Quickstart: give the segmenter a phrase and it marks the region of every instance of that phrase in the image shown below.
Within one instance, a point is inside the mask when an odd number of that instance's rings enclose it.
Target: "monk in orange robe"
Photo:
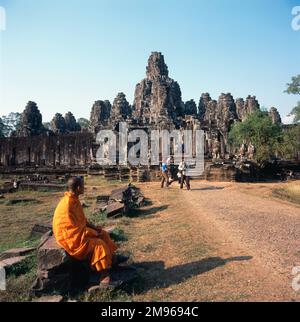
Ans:
[[[54,235],[58,244],[65,249],[68,254],[78,260],[85,260],[89,261],[91,268],[96,271],[102,273],[101,276],[100,284],[111,286],[113,282],[110,277],[109,270],[112,266],[128,259],[121,255],[115,256],[114,254],[117,248],[115,244],[111,239],[108,233],[99,226],[95,226],[89,223],[85,217],[83,209],[79,200],[79,195],[84,194],[84,183],[82,177],[74,177],[68,180],[68,190],[60,201],[55,211],[53,221],[53,229]]]

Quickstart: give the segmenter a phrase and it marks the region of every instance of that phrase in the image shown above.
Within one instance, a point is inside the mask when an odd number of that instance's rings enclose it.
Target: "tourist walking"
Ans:
[[[175,157],[171,156],[167,159],[166,163],[167,163],[168,170],[169,184],[170,185],[174,182],[176,174],[176,170],[174,162],[174,158]]]
[[[162,162],[161,173],[161,188],[164,188],[165,183],[167,188],[169,186],[169,182],[168,167],[167,163],[165,160]]]
[[[178,176],[180,185],[180,189],[184,189],[183,188],[184,183],[188,191],[189,189],[190,191],[190,178],[187,174],[187,172],[188,166],[184,160],[182,161],[181,161],[178,167]]]

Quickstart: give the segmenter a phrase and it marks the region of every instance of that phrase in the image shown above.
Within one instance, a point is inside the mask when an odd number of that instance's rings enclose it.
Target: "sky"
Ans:
[[[292,11],[293,7],[300,6],[300,0],[41,0],[0,0],[0,6],[4,8],[6,13],[6,29],[0,32],[0,116],[13,112],[22,112],[28,100],[36,101],[45,121],[50,121],[56,112],[63,114],[71,110],[75,116],[88,118],[94,101],[108,99],[112,102],[117,93],[122,91],[126,94],[128,101],[132,103],[136,84],[145,77],[145,70],[149,55],[154,51],[161,51],[169,68],[169,75],[179,83],[184,101],[193,99],[198,103],[201,93],[208,91],[215,100],[222,93],[231,92],[234,98],[256,95],[261,105],[266,108],[277,107],[284,120],[300,98],[283,93],[292,76],[300,74],[300,31],[293,30],[291,23],[293,18]]]

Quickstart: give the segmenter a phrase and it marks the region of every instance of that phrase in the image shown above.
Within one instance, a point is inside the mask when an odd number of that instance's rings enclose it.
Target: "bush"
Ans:
[[[119,242],[123,241],[127,241],[127,239],[123,230],[118,228],[115,228],[110,234],[111,237],[114,241]]]
[[[281,126],[277,124],[273,124],[271,117],[268,114],[268,112],[259,110],[252,113],[242,122],[235,123],[232,127],[229,133],[229,142],[233,147],[238,148],[244,143],[248,144],[252,143],[255,147],[255,158],[258,163],[262,163],[266,161],[269,161],[272,157],[276,157],[280,151],[280,147],[283,141],[283,134]]]

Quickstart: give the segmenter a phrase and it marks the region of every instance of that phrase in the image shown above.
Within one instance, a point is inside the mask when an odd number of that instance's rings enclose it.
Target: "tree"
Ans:
[[[90,121],[87,119],[83,118],[79,118],[77,121],[81,128],[84,129],[88,129],[90,125]]]
[[[262,164],[267,161],[268,161],[279,153],[283,138],[283,135],[281,126],[277,124],[273,124],[272,119],[266,111],[258,110],[249,115],[243,122],[238,122],[234,124],[229,133],[229,141],[231,145],[237,148],[241,146],[243,143],[248,144],[252,143],[255,147],[255,158],[258,163]]]
[[[300,100],[297,104],[297,106],[295,106],[292,110],[290,114],[291,115],[294,117],[293,122],[295,123],[299,123],[300,121]]]
[[[0,138],[3,138],[4,136],[4,124],[1,118],[0,119]]]
[[[300,75],[297,76],[293,77],[292,76],[292,81],[291,83],[287,83],[287,88],[285,92],[289,94],[295,94],[300,95]]]
[[[7,116],[2,116],[1,121],[2,125],[0,125],[1,128],[2,126],[2,132],[0,129],[0,131],[4,137],[10,137],[14,133],[19,130],[19,129],[21,125],[21,114],[19,113],[10,112]]]
[[[287,84],[287,88],[285,91],[286,93],[291,94],[300,95],[300,75],[293,77],[292,78],[292,82]],[[294,116],[294,123],[299,123],[300,121],[300,101],[299,103],[298,101],[297,106],[294,107],[290,114],[290,115]]]
[[[280,152],[281,156],[285,159],[293,159],[296,157],[300,150],[300,126],[298,125],[292,125],[294,126],[288,128],[284,131],[282,144],[280,146]]]

